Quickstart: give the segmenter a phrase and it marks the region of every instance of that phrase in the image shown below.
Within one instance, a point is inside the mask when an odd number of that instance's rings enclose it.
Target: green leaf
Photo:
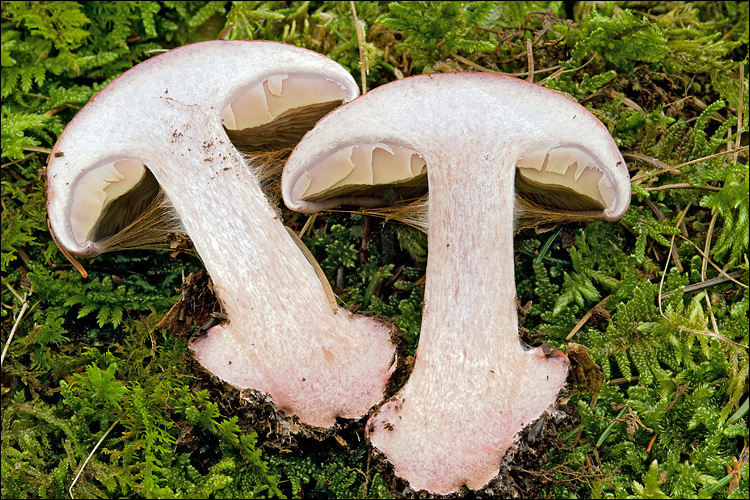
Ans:
[[[94,392],[93,397],[97,397],[116,407],[120,408],[120,403],[127,392],[127,390],[123,384],[115,379],[117,367],[116,363],[110,364],[106,370],[101,370],[96,363],[93,363],[86,367],[86,373],[88,377],[87,383]]]

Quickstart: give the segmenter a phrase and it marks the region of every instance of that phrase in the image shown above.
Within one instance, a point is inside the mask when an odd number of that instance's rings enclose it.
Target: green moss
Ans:
[[[545,475],[557,479],[541,493],[549,497],[748,497],[748,467],[741,454],[747,440],[748,358],[746,350],[705,334],[715,330],[736,343],[748,344],[748,150],[719,154],[736,147],[738,124],[746,136],[748,128],[748,8],[746,2],[576,2],[573,6],[560,2],[356,2],[357,15],[365,30],[362,60],[349,2],[142,2],[3,2],[2,7],[2,255],[2,345],[26,302],[2,367],[2,498],[63,497],[100,439],[104,438],[73,487],[75,497],[388,497],[383,479],[369,464],[365,446],[289,452],[263,449],[263,437],[245,431],[237,415],[227,414],[197,383],[183,359],[186,345],[154,327],[178,297],[182,274],[201,269],[197,259],[142,252],[107,255],[85,262],[90,278],[82,279],[55,247],[46,228],[44,169],[47,152],[75,113],[112,79],[158,50],[216,37],[229,21],[235,24],[229,38],[284,41],[325,53],[347,67],[358,80],[364,64],[368,88],[420,72],[487,69],[527,75],[529,43],[535,63],[534,79],[583,103],[606,125],[628,160],[634,195],[630,209],[620,224],[595,223],[546,234],[523,231],[515,240],[519,303],[533,302],[522,327],[564,349],[570,332],[588,311],[593,313],[571,340],[585,345],[606,378],[595,404],[587,392],[574,393],[569,404],[577,410],[581,425],[560,434],[565,445],[549,453]],[[413,354],[419,342],[427,237],[408,228],[359,215],[319,215],[305,239],[345,306],[390,317],[404,332],[407,350]],[[710,261],[735,279],[695,290],[694,285],[721,275],[702,255],[707,245]],[[284,212],[287,224],[302,227],[303,218]]]

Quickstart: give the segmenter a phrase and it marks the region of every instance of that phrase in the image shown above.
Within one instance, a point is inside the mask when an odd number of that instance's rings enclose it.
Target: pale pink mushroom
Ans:
[[[629,178],[625,163],[606,128],[588,110],[556,92],[513,78],[482,73],[420,75],[384,85],[328,114],[299,143],[286,164],[282,180],[282,196],[291,209],[310,212],[343,204],[374,206],[383,203],[383,185],[395,191],[409,189],[426,176],[429,182],[429,246],[422,328],[414,368],[406,385],[373,416],[367,426],[370,443],[391,462],[397,475],[407,480],[413,489],[438,494],[454,493],[464,485],[476,491],[497,475],[501,461],[519,432],[553,405],[566,379],[569,359],[557,350],[546,356],[541,348],[528,349],[519,340],[515,295],[513,246],[515,193],[523,192],[524,205],[549,207],[558,212],[580,211],[580,217],[616,220],[629,206]]]
[[[395,365],[390,328],[369,318],[352,316],[347,310],[336,310],[315,271],[282,224],[279,214],[262,193],[256,176],[229,139],[228,133],[246,149],[266,150],[293,145],[322,115],[359,94],[355,82],[346,70],[333,61],[312,51],[273,42],[211,41],[181,47],[137,65],[110,83],[76,115],[57,142],[48,165],[48,217],[59,246],[76,255],[97,255],[163,191],[184,232],[190,237],[210,276],[230,322],[210,329],[205,338],[191,342],[190,348],[199,362],[212,373],[236,387],[268,393],[278,406],[311,426],[330,427],[338,416],[357,419],[382,400],[384,388]]]

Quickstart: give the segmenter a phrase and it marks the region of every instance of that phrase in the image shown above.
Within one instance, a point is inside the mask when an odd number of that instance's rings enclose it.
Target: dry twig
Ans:
[[[360,62],[362,92],[364,95],[367,91],[366,76],[367,70],[365,62],[363,32],[357,15],[354,1],[350,1],[350,5],[352,12],[354,18],[358,42]]]
[[[570,340],[583,326],[591,317],[595,311],[603,305],[611,296],[611,294],[603,299],[590,309],[573,328],[570,333],[566,336],[566,340]]]

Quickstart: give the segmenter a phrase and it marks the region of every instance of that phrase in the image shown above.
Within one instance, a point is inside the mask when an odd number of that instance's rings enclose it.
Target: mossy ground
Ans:
[[[347,67],[369,89],[396,79],[424,72],[497,70],[564,92],[589,108],[609,129],[628,162],[633,182],[633,204],[620,224],[595,223],[545,232],[523,231],[516,238],[517,285],[524,339],[576,352],[580,385],[567,402],[581,422],[559,435],[542,469],[532,470],[542,497],[746,498],[748,494],[748,352],[748,299],[748,6],[740,2],[355,2],[364,37],[358,41],[350,2],[2,2],[2,345],[13,335],[2,365],[2,498],[69,496],[82,497],[385,497],[389,494],[357,433],[296,449],[264,446],[264,429],[252,427],[235,404],[204,384],[185,363],[185,341],[156,326],[179,297],[183,276],[200,272],[200,263],[188,255],[133,251],[85,261],[90,277],[83,280],[52,243],[45,220],[44,169],[47,155],[65,125],[92,95],[123,71],[163,49],[217,37],[230,21],[234,27],[228,37],[279,40],[325,53]],[[388,316],[402,329],[409,352],[417,348],[427,237],[406,226],[358,214],[333,213],[317,216],[305,239],[345,306]],[[285,224],[301,230],[307,217],[284,211]]]

